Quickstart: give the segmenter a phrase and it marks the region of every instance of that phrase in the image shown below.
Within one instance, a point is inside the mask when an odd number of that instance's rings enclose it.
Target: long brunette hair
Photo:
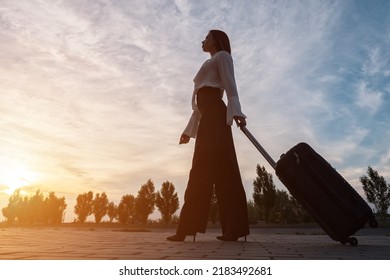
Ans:
[[[225,51],[231,54],[231,50],[229,38],[226,33],[220,30],[210,30],[210,34],[211,33],[214,40],[215,40],[217,51]]]

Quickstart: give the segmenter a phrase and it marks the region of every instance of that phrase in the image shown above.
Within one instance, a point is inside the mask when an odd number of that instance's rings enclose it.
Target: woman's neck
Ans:
[[[209,52],[210,53],[210,57],[213,57],[218,51],[217,50],[214,50]]]

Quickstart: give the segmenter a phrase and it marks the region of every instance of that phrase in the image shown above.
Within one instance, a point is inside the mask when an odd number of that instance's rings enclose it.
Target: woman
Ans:
[[[229,38],[223,31],[211,30],[202,43],[203,52],[209,52],[211,57],[201,67],[194,79],[194,90],[192,100],[193,112],[188,124],[180,138],[180,144],[187,144],[191,138],[196,138],[193,160],[178,226],[176,234],[167,238],[171,241],[184,241],[187,235],[195,236],[198,231],[204,233],[206,229],[213,187],[215,187],[220,213],[220,217],[223,235],[216,238],[225,241],[235,241],[240,237],[247,236],[249,232],[246,197],[241,178],[238,165],[232,136],[231,127],[234,119],[239,127],[246,125],[246,116],[242,113],[235,81]],[[222,99],[224,90],[227,95],[227,107]]]

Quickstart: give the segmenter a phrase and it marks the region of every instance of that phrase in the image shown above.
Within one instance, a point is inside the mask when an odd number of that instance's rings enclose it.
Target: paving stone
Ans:
[[[127,230],[104,228],[88,228],[66,227],[52,228],[48,227],[36,228],[9,228],[0,228],[0,260],[32,259],[39,260],[178,260],[309,260],[390,260],[390,229],[383,229],[375,231],[371,229],[359,231],[356,235],[359,241],[359,245],[354,247],[336,242],[316,228],[262,228],[252,229],[246,243],[242,240],[235,242],[223,242],[214,238],[221,233],[219,229],[209,229],[206,234],[199,234],[196,238],[196,242],[192,242],[192,238],[188,237],[185,242],[168,242],[165,237],[173,233],[172,229],[154,229],[136,232]]]

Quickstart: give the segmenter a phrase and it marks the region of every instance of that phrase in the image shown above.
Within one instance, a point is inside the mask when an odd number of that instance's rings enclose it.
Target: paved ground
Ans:
[[[359,245],[354,247],[336,242],[323,233],[321,229],[315,227],[305,228],[261,228],[251,229],[251,233],[248,237],[246,243],[242,240],[235,242],[222,242],[214,238],[221,233],[219,229],[208,229],[207,233],[198,235],[194,243],[189,236],[185,242],[168,242],[165,238],[174,233],[174,229],[161,229],[155,228],[143,230],[116,228],[97,228],[92,227],[66,227],[0,228],[0,259],[5,260],[25,259],[46,260],[146,260],[173,259],[195,260],[199,259],[212,260],[216,259],[220,260],[237,259],[252,260],[271,259],[282,260],[335,260],[339,259],[354,260],[390,260],[390,228],[379,228],[375,229],[367,228],[361,230],[354,235],[359,240]]]

